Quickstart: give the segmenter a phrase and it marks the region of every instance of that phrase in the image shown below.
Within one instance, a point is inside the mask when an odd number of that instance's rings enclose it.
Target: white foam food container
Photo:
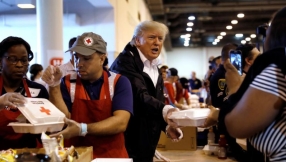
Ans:
[[[30,123],[24,122],[13,122],[8,124],[8,126],[12,126],[15,132],[18,133],[31,133],[36,134],[44,132],[54,132],[61,131],[64,125],[64,121],[65,115],[48,100],[47,99],[39,98],[25,98],[27,99],[27,103],[23,106],[19,106],[18,108],[25,117]]]
[[[202,126],[204,123],[206,119],[210,112],[210,109],[208,108],[194,108],[192,109],[184,110],[176,112],[173,112],[169,118],[173,120],[174,122],[178,124],[178,126],[194,126],[192,127]]]

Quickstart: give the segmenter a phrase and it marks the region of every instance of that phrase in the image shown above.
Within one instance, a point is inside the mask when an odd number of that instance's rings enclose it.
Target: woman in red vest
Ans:
[[[6,37],[0,44],[0,56],[1,60],[0,64],[1,68],[0,83],[0,144],[0,150],[12,148],[23,148],[27,147],[34,148],[37,146],[37,138],[40,139],[40,135],[15,133],[11,127],[7,125],[11,122],[16,122],[18,117],[21,113],[17,108],[17,104],[23,104],[25,100],[24,96],[27,97],[45,98],[48,99],[49,97],[48,93],[44,86],[26,79],[26,74],[28,70],[29,63],[33,58],[33,54],[28,43],[21,38],[17,37]]]

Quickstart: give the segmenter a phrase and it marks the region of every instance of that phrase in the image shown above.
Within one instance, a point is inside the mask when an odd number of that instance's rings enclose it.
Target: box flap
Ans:
[[[27,99],[27,103],[25,105],[17,107],[28,120],[30,123],[35,124],[43,123],[58,122],[63,122],[65,115],[64,113],[63,113],[57,108],[48,100],[43,98],[25,98]]]

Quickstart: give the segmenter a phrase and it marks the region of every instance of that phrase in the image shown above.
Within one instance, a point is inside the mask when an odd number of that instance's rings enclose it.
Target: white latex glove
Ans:
[[[13,92],[9,92],[1,96],[0,97],[0,110],[4,108],[9,109],[7,110],[13,109],[17,109],[18,104],[19,105],[22,105],[26,103],[26,101],[25,97],[18,93]]]
[[[80,124],[73,120],[72,120],[65,118],[64,121],[66,125],[67,123],[67,127],[62,131],[55,134],[50,135],[50,137],[57,137],[61,135],[62,134],[64,138],[65,139],[69,139],[73,137],[79,136],[81,132],[81,128]]]
[[[171,138],[173,142],[179,142],[183,137],[183,133],[181,129],[179,128],[174,128],[168,125],[166,128],[166,133],[167,137]]]
[[[60,84],[63,73],[62,72],[58,66],[53,66],[51,65],[47,67],[44,72],[42,76],[42,80],[47,83],[50,87],[54,87]]]

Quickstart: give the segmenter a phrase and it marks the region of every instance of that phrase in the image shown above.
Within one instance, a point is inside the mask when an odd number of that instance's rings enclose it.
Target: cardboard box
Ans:
[[[196,150],[197,146],[197,128],[195,127],[183,127],[185,128],[181,128],[184,134],[183,138],[178,142],[172,142],[171,139],[167,138],[165,148],[167,150]]]
[[[79,158],[74,160],[74,162],[89,162],[93,160],[93,147],[76,147],[75,149],[79,154]],[[19,154],[24,152],[41,153],[45,153],[45,152],[44,148],[36,149],[38,148],[31,148],[33,149],[28,148],[24,148],[22,149],[14,149],[18,152],[16,153]]]
[[[157,146],[157,148],[165,148],[166,147],[167,137],[165,133],[161,131],[160,139],[159,140]]]

